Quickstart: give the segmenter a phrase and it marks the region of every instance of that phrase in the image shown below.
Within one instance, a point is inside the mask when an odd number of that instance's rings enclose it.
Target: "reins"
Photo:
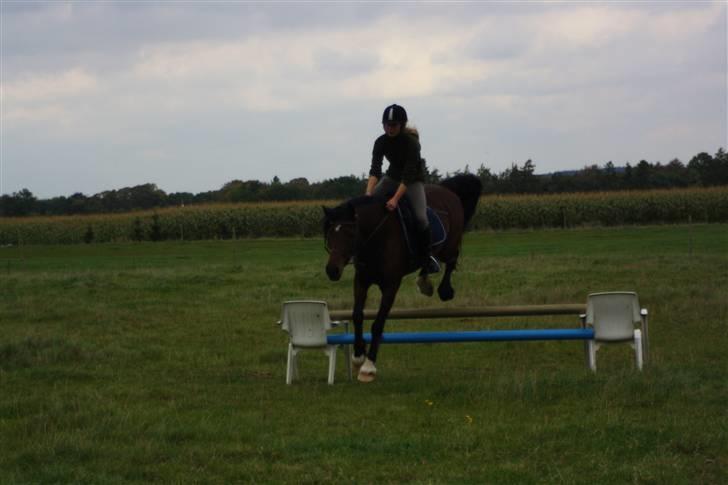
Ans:
[[[388,218],[392,213],[391,211],[388,211],[382,218],[381,220],[366,240],[361,244],[361,248],[365,247],[371,240],[381,228]]]

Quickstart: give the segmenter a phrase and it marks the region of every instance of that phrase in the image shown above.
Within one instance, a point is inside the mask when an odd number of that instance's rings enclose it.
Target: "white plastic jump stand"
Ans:
[[[289,341],[288,352],[287,367],[286,384],[292,384],[293,380],[298,378],[298,354],[304,347],[296,347],[291,343]],[[336,345],[331,345],[322,349],[324,353],[328,356],[329,361],[328,372],[328,384],[333,386],[334,382],[336,362]]]
[[[640,309],[637,293],[631,292],[606,292],[589,294],[587,304],[587,312],[583,320],[585,324],[593,327],[595,334],[594,339],[587,341],[587,361],[590,369],[596,373],[596,353],[602,345],[616,343],[628,343],[634,349],[636,366],[641,372],[644,362],[643,350],[647,348],[647,321],[648,313],[646,309]],[[635,324],[639,324],[641,328],[635,328]]]
[[[642,335],[640,329],[635,329],[632,342],[627,342],[635,351],[635,363],[637,368],[641,371],[643,368],[643,358]],[[591,340],[587,341],[589,349],[589,367],[595,373],[597,369],[596,364],[596,352],[603,346],[595,340]]]
[[[290,301],[283,304],[282,313],[280,322],[282,330],[287,331],[290,337],[288,348],[286,379],[286,384],[290,385],[298,376],[298,353],[303,350],[321,350],[327,355],[329,361],[328,372],[328,384],[333,385],[335,374],[337,344],[327,344],[327,332],[340,324],[330,320],[327,304],[323,301],[310,301]],[[351,361],[347,358],[347,366],[351,380]]]
[[[649,364],[649,342],[648,319],[649,317],[647,308],[641,308],[640,313],[642,325],[642,347],[644,362]]]

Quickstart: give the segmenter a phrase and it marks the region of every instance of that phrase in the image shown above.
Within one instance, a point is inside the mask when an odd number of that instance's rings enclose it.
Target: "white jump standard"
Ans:
[[[578,304],[486,307],[455,309],[437,309],[393,310],[389,316],[394,319],[428,319],[507,316],[560,315],[578,315],[581,328],[561,328],[494,330],[476,330],[421,332],[400,332],[384,333],[380,341],[384,344],[449,343],[497,341],[583,340],[587,365],[592,371],[596,371],[596,353],[601,345],[613,343],[628,343],[635,349],[635,365],[640,371],[648,356],[648,311],[640,306],[635,292],[608,292],[589,294],[586,305]],[[282,328],[290,334],[286,380],[289,385],[297,374],[297,354],[300,350],[313,349],[323,350],[329,357],[329,385],[334,383],[337,347],[343,345],[347,347],[347,366],[350,380],[352,359],[349,346],[354,343],[354,334],[348,332],[348,322],[351,317],[351,311],[329,311],[325,301],[291,301],[284,303],[281,320]],[[345,323],[346,333],[327,334],[341,323]],[[369,343],[372,337],[370,333],[364,333],[364,340]],[[372,314],[365,311],[365,318],[371,318]],[[343,322],[331,321],[340,318]]]

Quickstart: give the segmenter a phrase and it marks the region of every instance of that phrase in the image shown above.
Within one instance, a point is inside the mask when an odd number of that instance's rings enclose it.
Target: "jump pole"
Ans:
[[[416,343],[498,341],[568,340],[584,340],[584,358],[588,360],[587,340],[593,339],[593,329],[584,328],[584,319],[582,318],[582,328],[578,329],[497,330],[493,331],[435,332],[418,332],[384,333],[382,337],[382,343]],[[586,303],[500,306],[488,306],[464,308],[440,308],[394,309],[389,312],[388,319],[428,319],[461,318],[530,316],[557,315],[575,315],[582,317],[586,312]],[[354,341],[354,335],[348,332],[344,334],[328,335],[327,340],[330,345],[351,345]],[[352,322],[353,318],[353,310],[330,310],[329,314],[332,321]],[[376,316],[377,310],[364,309],[364,320],[373,320]],[[366,342],[371,342],[371,334],[367,333],[363,335]]]
[[[465,308],[431,308],[409,309],[393,309],[389,314],[388,319],[394,320],[399,319],[425,319],[448,318],[468,318],[502,316],[525,316],[548,315],[580,315],[586,313],[586,304],[550,304],[548,305],[489,306]],[[352,321],[352,310],[330,310],[330,319],[337,321]],[[375,319],[377,311],[369,309],[364,311],[364,319]]]
[[[525,341],[548,340],[590,340],[594,338],[594,329],[555,329],[521,330],[475,331],[441,332],[413,332],[383,333],[382,338],[382,343],[398,344],[415,343],[481,342],[486,341]],[[350,333],[329,335],[327,341],[329,345],[349,345],[354,343],[354,335]],[[363,335],[365,342],[371,342],[371,334],[367,333]]]

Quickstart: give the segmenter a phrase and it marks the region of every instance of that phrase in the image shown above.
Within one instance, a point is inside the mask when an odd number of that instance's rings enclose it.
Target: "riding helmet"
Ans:
[[[382,118],[382,123],[395,122],[405,125],[408,119],[406,111],[403,107],[396,104],[393,104],[385,108]]]

